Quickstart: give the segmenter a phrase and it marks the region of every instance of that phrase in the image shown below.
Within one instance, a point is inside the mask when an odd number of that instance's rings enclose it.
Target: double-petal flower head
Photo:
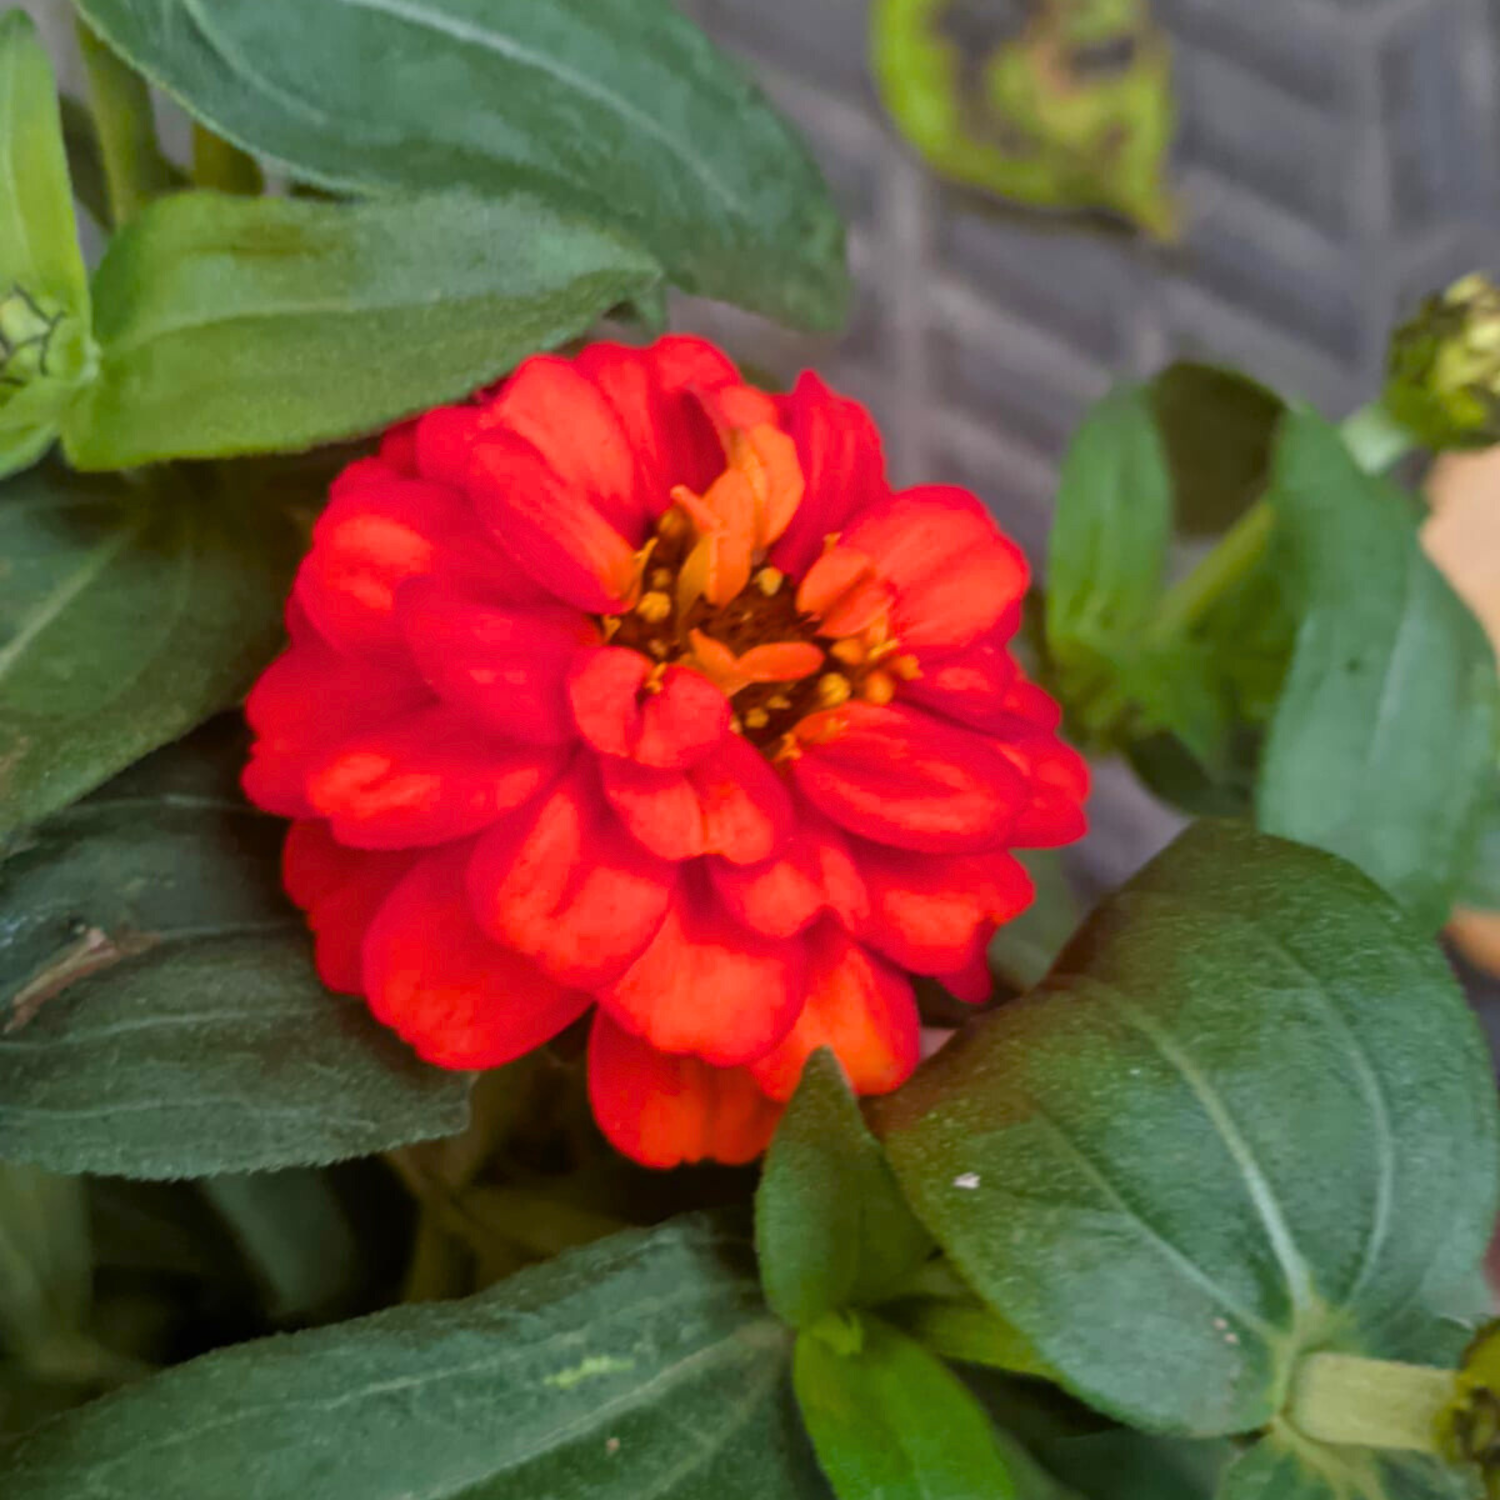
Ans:
[[[476,403],[438,409],[389,433],[376,457],[353,462],[336,481],[288,605],[291,647],[266,671],[247,704],[256,742],[244,786],[257,805],[295,820],[285,848],[285,883],[315,932],[318,969],[329,987],[356,995],[430,1061],[454,1069],[490,1068],[528,1053],[592,1009],[589,1090],[600,1127],[621,1150],[647,1164],[750,1159],[762,1150],[811,1050],[831,1046],[859,1093],[893,1090],[918,1061],[918,1017],[909,975],[932,975],[963,999],[987,994],[986,943],[1033,895],[1013,849],[1064,844],[1082,835],[1086,768],[1056,737],[1057,707],[1022,675],[1008,649],[1028,577],[1022,556],[971,494],[948,486],[891,490],[870,417],[807,374],[782,398],[753,389],[711,345],[670,337],[645,350],[597,343],[574,359],[536,357]]]

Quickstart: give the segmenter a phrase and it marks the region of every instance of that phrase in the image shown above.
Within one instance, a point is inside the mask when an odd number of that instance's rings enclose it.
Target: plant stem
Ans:
[[[1190,629],[1237,583],[1253,569],[1263,555],[1275,525],[1275,513],[1268,501],[1261,499],[1244,512],[1224,536],[1188,575],[1165,591],[1150,627],[1152,637],[1162,641]]]
[[[242,196],[258,196],[265,188],[264,176],[255,158],[202,125],[195,122],[193,130],[193,178],[196,186]]]
[[[1187,575],[1165,591],[1150,627],[1150,636],[1160,643],[1193,628],[1223,596],[1260,563],[1275,527],[1275,512],[1269,501],[1263,497],[1248,508],[1207,555]],[[1380,475],[1417,446],[1416,437],[1394,420],[1378,400],[1358,409],[1342,425],[1340,431],[1352,457],[1365,472]]]
[[[81,19],[77,29],[104,169],[112,226],[118,228],[155,196],[181,185],[181,176],[160,151],[156,136],[150,91],[144,79],[110,49]]]
[[[1419,445],[1418,438],[1394,419],[1381,401],[1374,401],[1352,413],[1341,425],[1341,434],[1350,453],[1365,472],[1372,474],[1383,474]]]
[[[1308,1438],[1325,1443],[1437,1453],[1437,1419],[1456,1391],[1456,1371],[1331,1353],[1320,1353],[1307,1356],[1297,1369],[1286,1415],[1295,1428]]]

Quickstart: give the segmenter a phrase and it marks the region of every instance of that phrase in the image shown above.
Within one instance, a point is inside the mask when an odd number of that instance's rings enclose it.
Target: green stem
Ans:
[[[1248,508],[1207,555],[1182,579],[1165,591],[1150,626],[1150,637],[1162,643],[1190,630],[1261,561],[1275,527],[1275,511],[1264,497]],[[1380,402],[1373,402],[1353,413],[1341,426],[1340,432],[1352,456],[1365,473],[1381,474],[1418,445],[1415,436],[1395,421]]]
[[[118,228],[154,197],[181,186],[182,176],[161,153],[156,136],[149,85],[80,20],[78,34],[87,80],[89,98],[97,130],[113,227]]]
[[[1156,640],[1170,639],[1193,627],[1231,589],[1254,568],[1263,556],[1275,524],[1275,513],[1268,501],[1261,499],[1244,512],[1225,535],[1188,575],[1165,591],[1149,630]]]
[[[203,188],[241,196],[257,196],[264,191],[264,176],[255,158],[202,125],[195,123],[193,131],[193,178],[196,185]]]
[[[1438,1453],[1437,1418],[1456,1393],[1455,1371],[1330,1353],[1306,1356],[1297,1369],[1286,1414],[1293,1426],[1305,1436],[1321,1443]]]
[[[1383,474],[1420,444],[1413,433],[1397,421],[1380,401],[1374,401],[1355,411],[1341,425],[1341,434],[1348,449],[1361,468],[1368,474]]]

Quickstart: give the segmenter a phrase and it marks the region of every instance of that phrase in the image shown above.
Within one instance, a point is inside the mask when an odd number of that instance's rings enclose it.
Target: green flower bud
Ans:
[[[1460,279],[1440,295],[1429,298],[1415,318],[1398,330],[1392,340],[1385,404],[1392,416],[1432,449],[1477,448],[1500,443],[1500,289],[1483,274],[1476,273]]]
[[[49,375],[48,355],[55,331],[65,315],[61,312],[49,315],[42,305],[21,287],[16,286],[0,298],[0,387],[18,387]]]
[[[1451,1462],[1478,1465],[1485,1500],[1500,1500],[1500,1319],[1484,1326],[1468,1346],[1455,1382],[1455,1394],[1438,1419],[1438,1437],[1444,1454]]]

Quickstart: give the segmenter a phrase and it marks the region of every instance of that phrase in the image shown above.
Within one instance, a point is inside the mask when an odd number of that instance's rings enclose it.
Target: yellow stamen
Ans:
[[[648,623],[655,624],[665,621],[672,612],[672,601],[667,593],[656,591],[652,591],[643,595],[635,608],[635,612]]]
[[[839,673],[828,673],[819,678],[816,685],[819,702],[826,708],[836,707],[848,701],[852,693],[852,687],[848,678]]]
[[[789,732],[783,736],[773,756],[774,761],[794,761],[800,758],[803,752],[800,744],[795,733]]]
[[[900,679],[906,681],[914,681],[920,679],[922,674],[919,662],[915,656],[908,654],[896,656],[889,664],[890,670]]]
[[[606,642],[613,638],[620,628],[622,622],[619,616],[604,616],[601,621],[601,625],[603,636]]]
[[[856,638],[846,638],[835,642],[829,649],[836,660],[850,666],[857,666],[863,664],[867,656],[866,646]]]
[[[790,697],[782,693],[777,693],[770,696],[767,700],[768,709],[784,711],[791,708],[792,704]]]
[[[664,660],[668,654],[668,644],[660,639],[653,639],[647,642],[647,651],[659,660]]]
[[[651,670],[643,686],[645,692],[653,694],[659,693],[663,690],[665,673],[667,664],[659,661]]]
[[[895,694],[895,680],[885,671],[875,671],[868,674],[860,684],[860,697],[865,701],[880,707],[890,703]]]
[[[769,722],[769,714],[764,708],[754,708],[747,711],[744,716],[744,724],[751,729],[763,729]]]
[[[731,716],[730,725],[731,732],[742,735],[744,730],[744,726],[738,715]]]
[[[767,597],[772,597],[778,592],[785,580],[785,574],[780,570],[771,566],[766,566],[755,575],[754,582],[761,592]]]
[[[651,589],[657,591],[666,591],[671,589],[674,579],[673,572],[667,568],[657,568],[651,571],[650,582]]]

